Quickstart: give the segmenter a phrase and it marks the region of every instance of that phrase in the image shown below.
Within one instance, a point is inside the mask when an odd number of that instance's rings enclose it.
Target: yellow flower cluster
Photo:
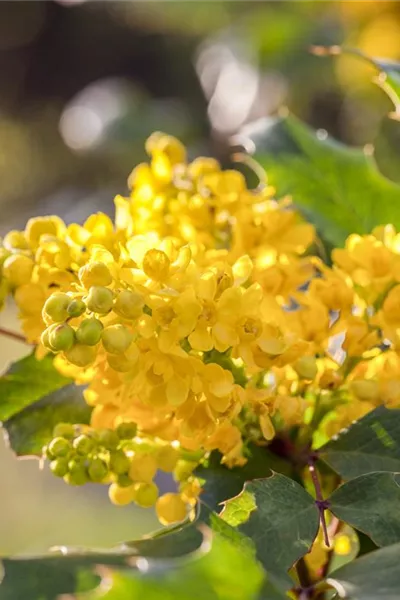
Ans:
[[[36,344],[38,356],[54,352],[57,369],[86,384],[85,399],[92,408],[92,431],[113,431],[128,421],[137,424],[136,441],[151,440],[152,445],[201,456],[218,449],[228,467],[245,463],[247,442],[266,444],[278,433],[295,427],[307,442],[313,437],[316,444],[383,401],[388,407],[400,405],[400,236],[390,226],[377,228],[370,236],[351,235],[344,249],[334,249],[332,268],[308,252],[316,240],[313,227],[303,221],[287,199],[275,201],[268,186],[248,189],[243,175],[235,170],[223,170],[217,160],[202,157],[188,163],[184,146],[171,136],[155,132],[145,144],[151,161],[137,166],[129,177],[130,197],[117,196],[115,222],[102,213],[92,215],[83,225],[66,225],[57,216],[30,219],[24,231],[12,231],[3,239],[0,255],[2,286],[13,293],[27,339]],[[163,523],[182,518],[182,502],[189,503],[201,491],[190,469],[177,494],[159,498]],[[137,483],[150,484],[159,464],[152,455],[146,480],[131,478],[129,486],[119,488],[115,477],[109,495],[114,502],[123,503],[137,499]]]

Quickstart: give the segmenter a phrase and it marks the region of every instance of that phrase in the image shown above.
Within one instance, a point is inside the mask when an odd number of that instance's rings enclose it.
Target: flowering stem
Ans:
[[[320,521],[323,532],[325,546],[326,545],[329,549],[330,545],[329,538],[325,516],[325,512],[329,505],[328,501],[323,499],[323,497],[319,479],[315,466],[316,461],[318,456],[313,455],[308,459],[309,470],[315,490],[316,498],[315,502],[319,511],[320,517]]]
[[[27,344],[28,344],[26,338],[22,335],[18,333],[9,330],[2,327],[0,327],[0,336],[8,337],[20,342]]]

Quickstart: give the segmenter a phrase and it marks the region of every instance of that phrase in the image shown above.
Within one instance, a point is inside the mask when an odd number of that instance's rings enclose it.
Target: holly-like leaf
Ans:
[[[221,515],[230,524],[251,539],[256,549],[257,557],[269,573],[277,578],[280,584],[286,582],[290,588],[290,581],[287,575],[289,568],[300,558],[308,552],[317,534],[319,523],[319,514],[313,498],[297,483],[291,479],[279,474],[274,473],[271,477],[245,484],[243,491],[236,497],[225,502],[224,509]]]
[[[196,474],[203,482],[202,486],[203,490],[201,497],[203,503],[213,510],[219,511],[223,508],[221,503],[228,499],[238,495],[242,490],[245,482],[267,477],[272,474],[272,470],[289,475],[291,472],[291,466],[283,459],[270,452],[267,448],[254,445],[250,445],[248,449],[249,456],[247,462],[244,466],[231,469],[221,464],[221,455],[217,452],[212,453],[206,466],[201,466],[196,470]]]
[[[372,79],[388,96],[392,102],[395,110],[388,115],[395,120],[400,120],[400,64],[394,61],[387,59],[370,57],[360,50],[355,48],[350,48],[335,46],[326,47],[320,46],[312,47],[312,52],[318,56],[337,56],[341,54],[345,54],[352,55],[360,59],[367,64],[372,66],[375,73]]]
[[[341,520],[349,524],[370,536],[376,545],[381,546],[389,545],[400,541],[400,474],[379,472],[360,476],[342,485],[330,496],[330,510]]]
[[[332,440],[320,449],[319,456],[346,480],[354,478],[364,474],[378,471],[391,472],[400,472],[400,410],[390,410],[383,407],[378,407],[341,433],[337,438]]]
[[[0,378],[0,421],[6,421],[17,414],[24,409],[43,397],[71,383],[72,380],[61,375],[55,368],[53,364],[53,357],[48,355],[40,361],[36,359],[33,353],[13,363],[12,363],[9,369]]]
[[[398,600],[400,587],[400,544],[398,543],[367,554],[356,560],[333,572],[327,582],[338,591],[338,598],[344,598],[350,600]]]
[[[31,455],[41,455],[43,446],[51,439],[54,426],[60,422],[85,423],[89,422],[91,410],[84,400],[82,393],[82,388],[72,384],[71,380],[59,374],[54,367],[50,356],[38,361],[33,354],[11,365],[10,369],[0,379],[0,417],[11,447],[18,456]]]
[[[358,149],[351,148],[333,139],[324,132],[316,132],[290,114],[282,118],[266,118],[245,129],[243,135],[244,146],[255,146],[255,157],[267,171],[268,182],[276,188],[278,196],[291,195],[294,202],[316,226],[326,241],[337,246],[342,245],[349,234],[353,233],[368,234],[375,225],[391,223],[400,228],[400,186],[387,179],[378,171],[373,157]]]

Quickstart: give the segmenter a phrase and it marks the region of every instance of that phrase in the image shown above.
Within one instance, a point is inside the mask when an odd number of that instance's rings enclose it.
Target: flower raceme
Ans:
[[[272,189],[264,185],[250,191],[241,172],[223,169],[214,158],[198,158],[188,163],[184,146],[172,136],[156,133],[145,142],[150,161],[137,166],[129,177],[130,197],[116,197],[115,222],[101,212],[93,215],[82,225],[67,225],[55,215],[29,220],[24,231],[11,231],[4,237],[0,251],[0,301],[12,293],[27,340],[35,345],[38,358],[52,352],[56,368],[85,386],[84,397],[92,409],[90,426],[59,424],[44,451],[54,474],[77,486],[89,481],[109,484],[110,500],[117,504],[155,505],[162,524],[182,520],[202,489],[192,471],[215,449],[229,467],[245,464],[249,442],[266,444],[286,430],[301,431],[317,444],[381,402],[392,408],[400,404],[399,348],[400,266],[400,239],[391,226],[379,227],[368,236],[351,235],[344,249],[334,249],[332,268],[311,253],[315,237],[313,227],[302,220],[288,200],[274,201]],[[177,491],[160,496],[154,479],[159,469],[174,473]]]

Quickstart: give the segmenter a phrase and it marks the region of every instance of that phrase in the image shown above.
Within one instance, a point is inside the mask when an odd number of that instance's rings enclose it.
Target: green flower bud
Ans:
[[[68,350],[73,346],[75,338],[75,334],[74,330],[71,326],[66,323],[57,325],[49,333],[48,338],[50,346],[55,352],[64,351]]]
[[[111,353],[116,354],[124,353],[129,347],[133,340],[133,335],[124,325],[119,324],[115,325],[112,325],[105,328],[102,333],[102,342],[104,347],[106,351]]]
[[[100,340],[103,329],[103,325],[101,321],[95,318],[90,318],[82,321],[76,331],[76,338],[79,343],[87,345],[92,346],[96,345]]]
[[[110,285],[112,281],[112,277],[110,272],[108,268],[104,263],[100,262],[90,262],[79,269],[78,275],[81,282],[83,286],[87,289],[93,286],[106,286]]]
[[[68,472],[64,477],[64,481],[70,485],[74,485],[78,486],[83,485],[88,482],[88,476],[84,468],[81,470],[77,470],[72,472]]]
[[[104,314],[108,313],[111,309],[113,305],[113,292],[109,289],[105,287],[101,286],[92,286],[89,290],[89,292],[86,298],[86,304],[89,311],[100,314]]]
[[[98,432],[98,441],[99,445],[109,450],[114,450],[118,447],[119,443],[119,438],[116,432],[112,430],[107,429],[103,429]]]
[[[118,295],[115,301],[113,309],[115,313],[123,318],[128,319],[135,319],[141,315],[144,304],[144,300],[142,295],[136,292],[131,291],[127,290],[122,290]]]
[[[118,436],[121,440],[128,440],[132,439],[136,436],[137,430],[137,425],[133,422],[121,422],[116,429],[116,432]]]
[[[133,483],[132,479],[126,474],[119,474],[116,479],[116,484],[117,482],[118,486],[123,488],[125,487],[129,487],[134,484]]]
[[[191,475],[195,468],[196,468],[198,463],[193,461],[179,460],[177,463],[173,474],[175,481],[179,482],[187,480]]]
[[[56,437],[49,443],[48,448],[49,453],[53,458],[64,457],[70,452],[71,446],[69,441],[62,437]]]
[[[110,454],[109,464],[110,470],[114,473],[118,475],[128,473],[130,466],[130,461],[123,451],[115,451]]]
[[[42,332],[41,337],[41,343],[48,349],[52,351],[54,351],[54,350],[51,345],[50,340],[50,335],[54,329],[58,326],[57,324],[53,324],[48,327]]]
[[[101,483],[108,474],[109,470],[105,462],[99,458],[94,458],[89,462],[88,473],[89,477],[92,482]]]
[[[93,363],[96,357],[97,353],[95,347],[79,344],[75,344],[74,346],[65,352],[65,358],[72,364],[79,367],[85,367]]]
[[[144,508],[153,507],[157,500],[159,492],[158,487],[153,483],[139,483],[135,485],[134,492],[134,497],[133,499],[136,504]]]
[[[76,438],[73,442],[73,447],[79,455],[85,456],[89,454],[93,450],[95,446],[95,441],[90,437],[86,435],[82,434]]]
[[[68,470],[68,459],[64,457],[61,457],[51,461],[50,465],[50,469],[53,474],[58,477],[63,477],[67,474]]]
[[[73,439],[75,434],[74,431],[74,427],[72,424],[68,423],[59,423],[54,427],[53,432],[53,436],[56,437],[62,437],[66,439]]]
[[[46,301],[43,308],[43,313],[44,317],[48,317],[55,322],[62,322],[66,320],[69,315],[67,309],[70,303],[71,299],[67,294],[60,292],[56,292],[51,295]]]
[[[84,302],[79,299],[75,299],[70,302],[70,303],[67,308],[68,315],[71,317],[75,318],[81,316],[86,310],[86,306]]]

